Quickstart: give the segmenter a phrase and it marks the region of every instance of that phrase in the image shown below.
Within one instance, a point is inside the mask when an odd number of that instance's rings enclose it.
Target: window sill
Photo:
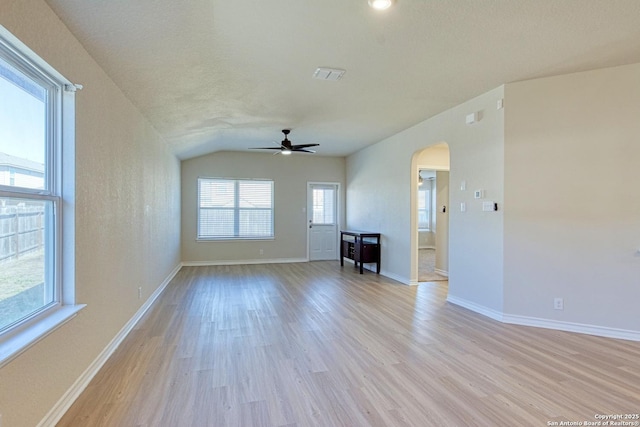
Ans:
[[[197,238],[195,242],[227,242],[250,241],[256,241],[275,240],[275,237],[271,236],[272,237],[258,237],[236,238]]]
[[[84,303],[77,305],[66,305],[55,309],[43,318],[25,327],[21,330],[10,335],[7,338],[0,340],[0,368],[1,368],[27,349],[77,315],[78,312],[87,306]]]

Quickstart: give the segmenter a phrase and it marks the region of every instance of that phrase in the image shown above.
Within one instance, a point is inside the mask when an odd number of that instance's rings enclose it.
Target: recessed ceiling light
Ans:
[[[395,0],[368,0],[368,2],[369,6],[377,10],[385,10],[389,8],[393,5],[394,1]]]

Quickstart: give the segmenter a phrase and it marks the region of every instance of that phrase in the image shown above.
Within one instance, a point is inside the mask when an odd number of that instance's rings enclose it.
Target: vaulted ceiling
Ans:
[[[220,150],[245,150],[282,140],[281,128],[293,128],[290,138],[294,144],[319,142],[318,155],[346,156],[475,96],[507,82],[611,66],[640,62],[640,0],[398,0],[392,8],[382,13],[369,8],[366,0],[121,0],[99,1],[75,0],[46,0],[81,43],[172,147],[177,156],[184,159]],[[333,67],[347,70],[342,80],[330,82],[311,78],[317,67]]]

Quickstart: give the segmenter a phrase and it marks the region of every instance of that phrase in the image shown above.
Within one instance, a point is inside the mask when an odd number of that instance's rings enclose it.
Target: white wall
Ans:
[[[416,221],[415,204],[410,195],[416,191],[418,158],[414,154],[429,146],[444,142],[448,143],[451,155],[451,193],[450,230],[449,287],[450,297],[482,306],[492,310],[501,311],[503,303],[503,223],[502,212],[481,212],[481,201],[473,199],[473,189],[484,189],[487,198],[502,204],[503,198],[504,110],[496,110],[496,102],[503,97],[503,88],[500,87],[434,117],[359,152],[347,158],[347,224],[350,228],[382,232],[382,273],[404,283],[417,283],[416,260],[411,256],[411,247],[417,247],[417,233],[412,233],[411,221]],[[465,125],[465,116],[473,112],[481,112],[482,120],[472,125]],[[463,201],[467,202],[467,212],[463,213],[453,208]],[[467,191],[456,190],[464,179],[467,183]]]
[[[435,241],[436,245],[435,268],[438,273],[448,273],[449,255],[449,216],[451,207],[449,201],[450,188],[449,181],[449,171],[436,171],[436,204],[435,208],[436,222],[436,228]],[[443,213],[443,206],[446,207]]]
[[[184,262],[208,263],[287,260],[307,259],[307,213],[302,211],[307,205],[307,182],[340,182],[340,222],[344,224],[344,208],[345,158],[298,154],[287,156],[275,156],[269,153],[218,152],[188,160],[182,161],[182,258]],[[203,242],[196,242],[197,208],[197,177],[255,178],[274,179],[275,240]]]
[[[76,98],[76,270],[76,302],[88,305],[80,314],[0,369],[0,410],[3,426],[19,427],[36,425],[56,403],[179,263],[179,222],[180,210],[179,163],[155,131],[94,61],[42,0],[1,0],[0,5],[0,23],[71,81],[85,85]],[[138,300],[138,286],[143,288],[143,298]]]
[[[573,323],[640,332],[638,305],[640,298],[640,194],[638,190],[640,178],[640,64],[508,84],[505,90],[506,137],[505,156],[505,313],[562,323]],[[553,297],[564,297],[564,311],[553,310]]]

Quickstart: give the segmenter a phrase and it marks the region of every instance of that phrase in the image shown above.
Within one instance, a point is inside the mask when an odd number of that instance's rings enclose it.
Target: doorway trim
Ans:
[[[307,181],[306,192],[306,203],[304,208],[305,216],[305,220],[304,222],[306,230],[306,257],[307,261],[310,261],[310,233],[309,222],[312,214],[309,210],[310,202],[310,190],[313,185],[336,186],[336,231],[335,236],[336,248],[336,261],[339,257],[339,235],[341,228],[341,182],[321,181]]]

